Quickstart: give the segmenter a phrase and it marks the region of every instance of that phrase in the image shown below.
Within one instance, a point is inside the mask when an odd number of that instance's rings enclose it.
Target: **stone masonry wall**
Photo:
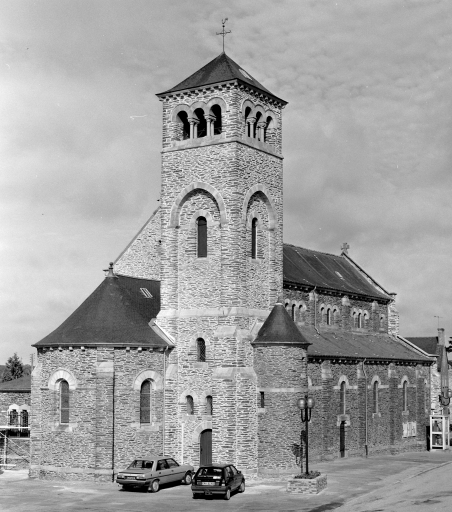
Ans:
[[[160,280],[161,244],[161,221],[159,208],[152,215],[145,225],[115,262],[115,271],[116,273],[133,277],[155,280]]]
[[[30,475],[48,479],[58,478],[67,479],[91,479],[111,481],[114,473],[123,468],[135,457],[151,453],[161,454],[163,450],[162,428],[163,418],[163,392],[158,383],[163,381],[163,353],[146,350],[132,350],[108,348],[88,348],[84,350],[75,347],[71,349],[38,351],[38,364],[32,376],[33,399],[31,464]],[[140,425],[140,391],[134,388],[134,383],[140,372],[151,371],[155,377],[152,395],[152,418],[150,424]],[[69,424],[60,424],[58,383],[52,386],[52,378],[57,374],[69,379],[70,389],[70,407]]]

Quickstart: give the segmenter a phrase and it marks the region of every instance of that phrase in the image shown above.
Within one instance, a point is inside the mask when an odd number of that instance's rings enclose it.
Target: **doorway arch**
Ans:
[[[200,465],[212,464],[212,429],[204,429],[200,434],[200,444],[199,442],[200,450]]]

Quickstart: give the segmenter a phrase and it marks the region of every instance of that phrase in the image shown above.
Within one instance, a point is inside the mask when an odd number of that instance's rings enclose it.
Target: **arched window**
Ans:
[[[340,321],[340,313],[338,309],[336,307],[333,311],[333,321],[334,325],[339,325]]]
[[[257,225],[258,221],[257,218],[253,218],[251,226],[251,256],[254,260],[255,259],[257,258]]]
[[[323,306],[321,306],[320,311],[320,317],[321,323],[325,324],[326,322],[326,308]]]
[[[363,325],[364,328],[368,328],[369,326],[369,313],[366,311],[365,311],[363,316],[364,320]]]
[[[305,309],[303,305],[300,305],[298,309],[298,321],[300,322],[304,322],[305,320]]]
[[[140,393],[140,423],[146,424],[151,422],[151,399],[152,385],[151,380],[148,379],[142,382]]]
[[[218,105],[213,105],[211,109],[211,111],[212,115],[216,117],[215,118],[213,122],[213,131],[210,135],[217,135],[222,133],[222,116],[221,107]]]
[[[60,385],[60,423],[65,424],[69,423],[69,412],[70,408],[69,395],[69,383],[65,380],[61,380]]]
[[[198,120],[198,122],[195,126],[194,131],[194,138],[201,138],[206,136],[207,134],[207,122],[205,117],[204,112],[201,108],[199,108],[194,111],[194,113]]]
[[[205,217],[199,217],[197,220],[197,257],[199,258],[203,257],[207,257],[207,221]]]
[[[29,415],[27,410],[22,410],[20,416],[21,427],[28,427],[29,425]]]
[[[249,117],[251,112],[251,108],[250,107],[246,107],[245,112],[245,136],[247,137],[251,137],[252,135],[252,133],[250,133],[250,128]]]
[[[18,426],[19,420],[18,411],[14,409],[12,409],[9,414],[9,425],[12,426]]]
[[[206,347],[205,340],[201,338],[197,338],[197,361],[201,362],[205,362],[206,360]]]
[[[206,397],[206,414],[208,415],[212,415],[213,413],[213,399],[210,395]]]
[[[264,142],[270,142],[269,138],[269,130],[273,130],[274,122],[272,117],[271,116],[267,116],[266,123],[264,130]]]
[[[340,414],[345,415],[346,413],[346,382],[342,380],[340,388]]]
[[[379,323],[379,327],[380,329],[384,329],[385,327],[385,315],[381,314],[383,315],[380,315]]]
[[[253,138],[259,139],[260,130],[257,124],[261,122],[262,114],[263,113],[258,112],[256,116],[256,118],[255,122],[253,126]]]
[[[186,411],[188,415],[193,415],[194,413],[194,403],[193,398],[191,395],[187,395],[186,398]]]
[[[178,121],[180,125],[180,129],[179,136],[181,140],[185,140],[190,138],[190,125],[188,120],[188,116],[187,112],[183,111],[182,111],[177,114]]]
[[[295,320],[295,315],[296,305],[294,304],[292,304],[291,309],[291,317],[294,322]]]
[[[379,411],[379,382],[377,381],[375,381],[373,385],[373,413],[378,413]]]
[[[403,411],[407,411],[408,409],[408,387],[406,379],[403,383],[403,389],[402,387],[403,395]]]
[[[362,314],[360,311],[357,316],[357,326],[358,328],[362,328]]]
[[[332,312],[330,308],[328,308],[326,312],[326,321],[327,325],[332,325]]]

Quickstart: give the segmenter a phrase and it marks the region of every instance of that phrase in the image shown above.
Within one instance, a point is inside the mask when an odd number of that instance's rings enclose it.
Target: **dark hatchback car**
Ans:
[[[201,466],[198,470],[192,481],[192,490],[194,499],[202,496],[223,495],[225,500],[229,500],[232,492],[237,491],[241,493],[245,492],[245,479],[242,473],[236,469],[232,464],[212,464]]]
[[[158,492],[160,485],[175,482],[182,482],[187,485],[192,484],[192,476],[194,469],[192,465],[180,465],[172,458],[150,455],[149,456],[135,459],[126,470],[119,472],[116,478],[116,482],[122,486],[123,490],[127,490],[135,487],[139,487],[150,492]]]

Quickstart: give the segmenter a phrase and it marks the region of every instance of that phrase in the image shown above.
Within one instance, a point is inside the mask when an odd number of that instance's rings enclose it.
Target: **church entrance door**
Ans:
[[[200,435],[200,465],[212,464],[212,429],[207,429],[202,431]]]
[[[345,457],[345,449],[346,451],[345,442],[345,428],[346,422],[344,421],[342,421],[340,425],[340,455],[341,457]]]

